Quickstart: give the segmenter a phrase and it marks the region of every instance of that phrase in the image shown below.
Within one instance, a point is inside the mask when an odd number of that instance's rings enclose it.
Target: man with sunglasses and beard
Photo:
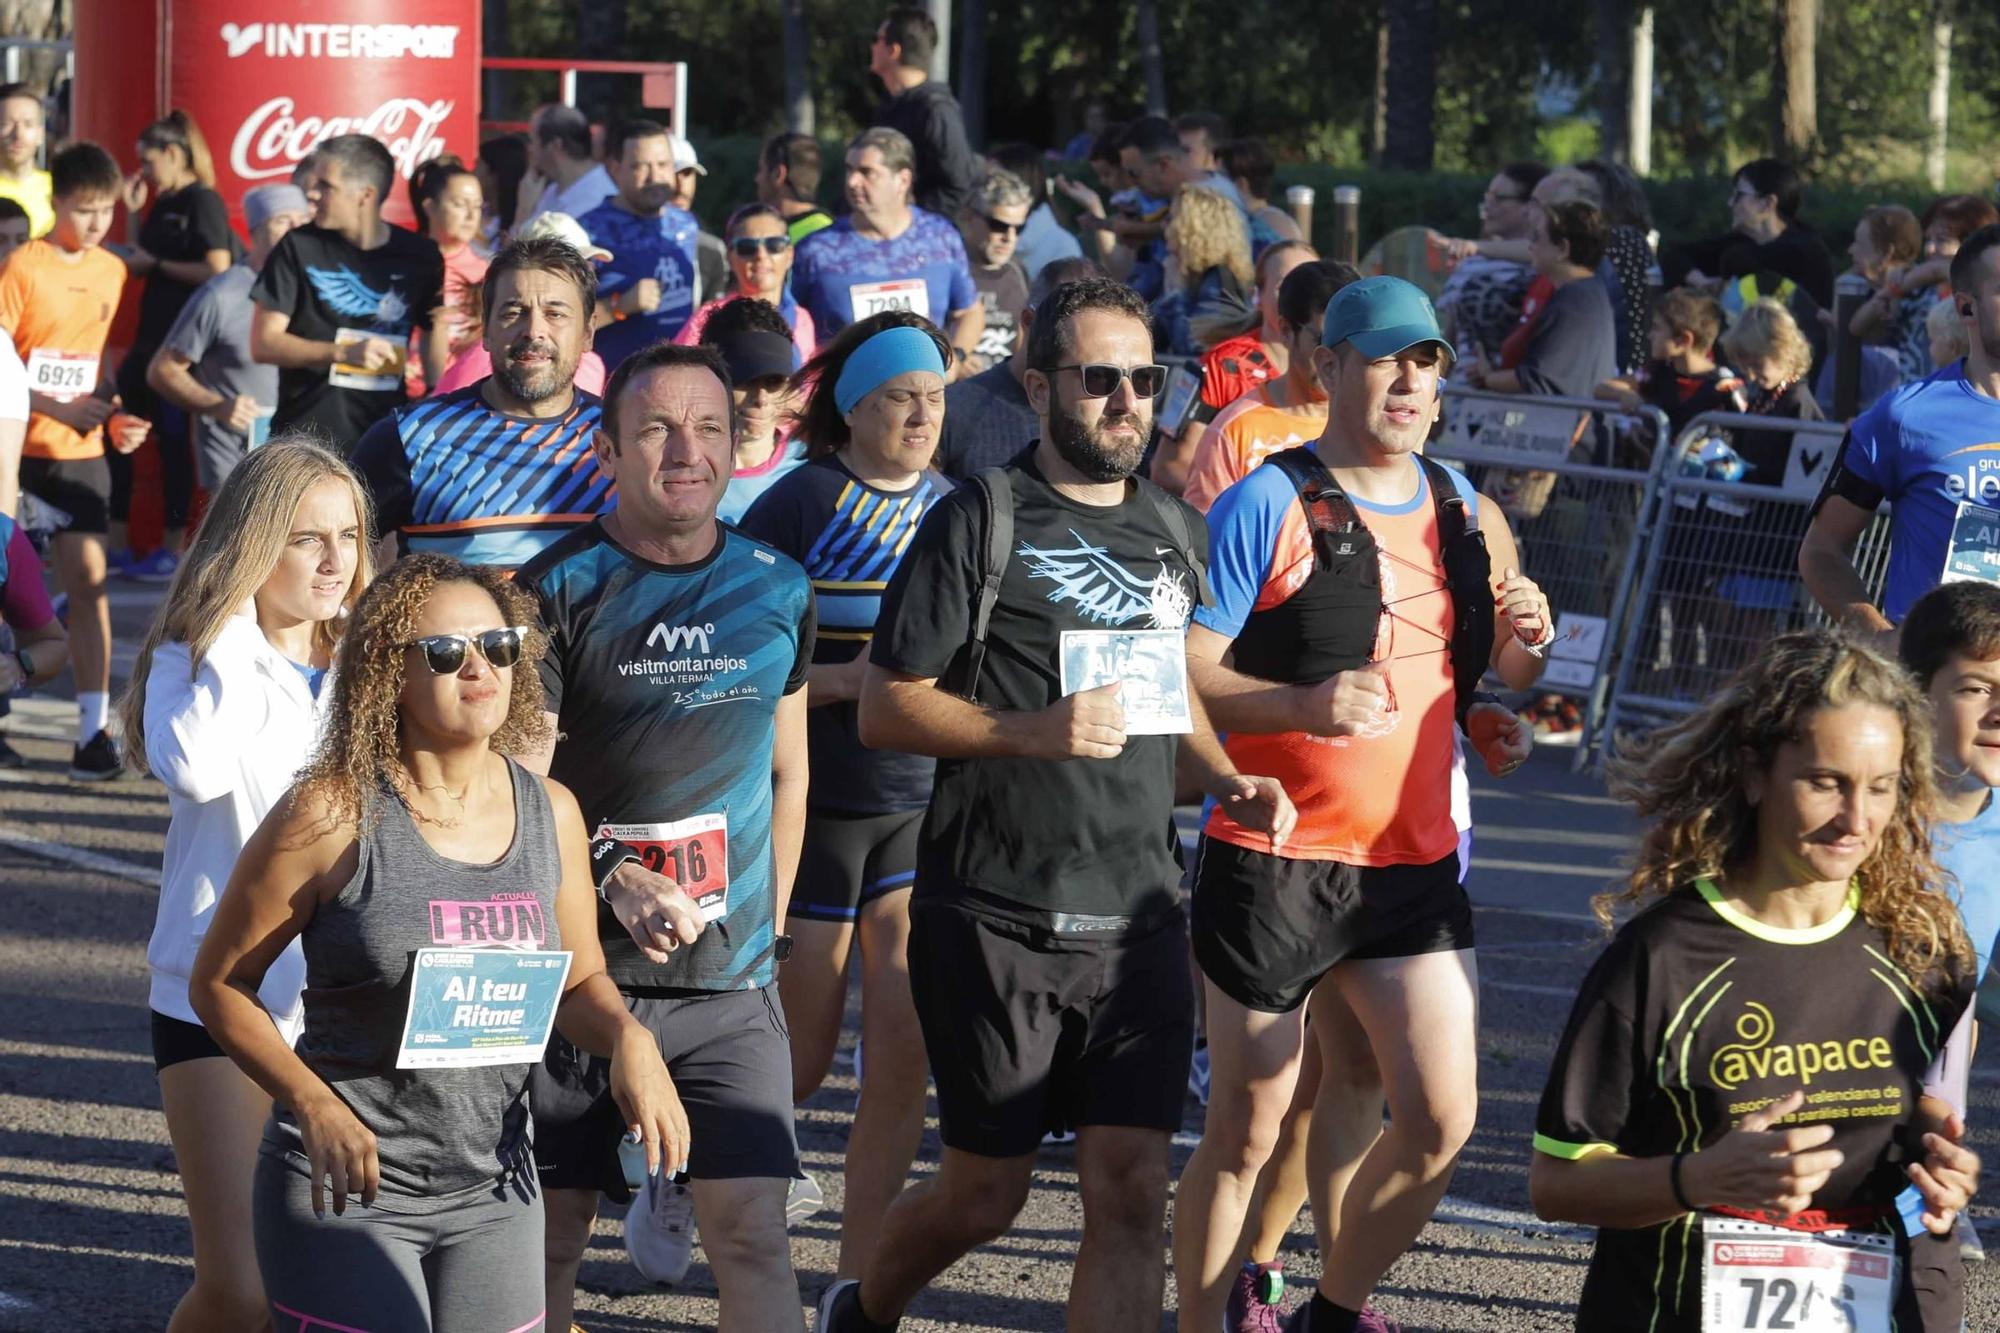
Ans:
[[[1041,424],[1040,442],[1006,467],[985,472],[933,507],[887,589],[859,705],[860,739],[870,746],[940,759],[919,846],[908,945],[911,985],[938,1094],[944,1152],[938,1173],[896,1199],[861,1278],[834,1283],[820,1301],[820,1333],[870,1333],[895,1327],[909,1301],[959,1257],[1005,1233],[1025,1201],[1044,1133],[1072,1129],[1085,1223],[1068,1305],[1069,1328],[1104,1333],[1157,1330],[1165,1281],[1161,1247],[1171,1134],[1179,1128],[1194,1019],[1178,842],[1172,820],[1177,774],[1282,842],[1294,813],[1278,783],[1237,774],[1194,698],[1177,720],[1121,704],[1121,688],[1078,670],[1131,636],[1144,637],[1178,677],[1181,639],[1204,586],[1205,535],[1193,511],[1136,476],[1166,372],[1154,361],[1148,307],[1129,287],[1095,278],[1060,286],[1034,311],[1024,386]]]
[[[597,277],[590,261],[563,240],[541,237],[514,241],[493,258],[482,287],[483,343],[494,368],[489,378],[399,409],[369,428],[349,459],[371,489],[382,545],[377,558],[383,568],[408,550],[447,554],[469,563],[516,568],[571,530],[589,522],[608,502],[613,485],[591,465],[592,438],[600,422],[600,401],[574,385],[578,363],[591,345]]]

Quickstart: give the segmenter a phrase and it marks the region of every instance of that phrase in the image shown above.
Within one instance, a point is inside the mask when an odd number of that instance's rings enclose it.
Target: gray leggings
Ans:
[[[469,1194],[463,1204],[423,1214],[387,1211],[381,1201],[365,1209],[351,1197],[343,1215],[313,1216],[310,1180],[267,1149],[259,1154],[253,1186],[253,1215],[257,1258],[277,1333],[531,1333],[544,1327],[544,1206],[532,1176],[498,1196],[491,1192]]]

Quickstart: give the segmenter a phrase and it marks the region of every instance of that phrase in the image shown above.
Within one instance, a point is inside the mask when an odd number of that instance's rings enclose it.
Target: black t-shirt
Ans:
[[[990,758],[940,761],[919,853],[915,895],[955,894],[964,886],[1032,911],[1142,916],[1172,908],[1180,875],[1179,843],[1173,825],[1175,736],[1136,736],[1115,759]],[[1057,493],[1027,456],[1008,466],[1014,497],[1014,543],[989,628],[977,702],[1004,711],[1045,709],[1061,697],[1060,643],[1063,630],[1184,629],[1195,606],[1199,582],[1156,509],[1129,484],[1125,501],[1109,508],[1082,504]],[[984,535],[979,497],[964,487],[936,504],[890,583],[871,650],[872,663],[920,678],[944,677],[966,647],[982,562]],[[1206,526],[1188,509],[1194,562],[1206,562]]]
[[[160,260],[174,262],[201,261],[212,250],[229,251],[233,262],[243,250],[229,224],[226,206],[215,190],[195,183],[157,199],[142,221],[137,245]],[[186,284],[157,271],[145,277],[134,346],[157,349],[198,284]]]
[[[1017,260],[1011,260],[995,269],[973,267],[972,276],[984,310],[985,326],[975,351],[987,360],[989,367],[1004,363],[1014,351],[1018,334],[1020,312],[1028,303],[1029,282],[1025,271]]]
[[[339,341],[342,329],[362,337],[378,337],[406,349],[413,328],[426,325],[442,296],[443,260],[435,241],[391,225],[384,246],[362,251],[336,231],[308,225],[291,231],[272,252],[251,292],[256,305],[290,316],[289,333],[313,341]],[[342,452],[351,448],[368,427],[405,401],[402,373],[397,370],[380,389],[343,387],[335,382],[342,372],[323,368],[282,368],[273,432],[299,427],[313,430]]]
[[[1698,415],[1709,412],[1745,412],[1745,382],[1726,366],[1718,365],[1699,375],[1682,375],[1668,362],[1654,360],[1645,367],[1641,396],[1645,402],[1660,409],[1667,418],[1670,432],[1677,439],[1681,430]]]
[[[1590,398],[1597,385],[1619,373],[1615,357],[1616,322],[1608,286],[1595,276],[1569,282],[1553,293],[1536,322],[1517,372],[1522,386],[1527,393]]]
[[[834,457],[810,461],[780,479],[750,507],[739,525],[744,532],[800,562],[813,586],[818,628],[812,661],[819,664],[848,663],[864,652],[875,631],[887,582],[925,515],[952,485],[936,472],[926,472],[912,488],[895,493],[864,484]],[[858,705],[851,701],[812,706],[808,711],[811,775],[810,805],[844,813],[876,814],[922,809],[929,799],[936,762],[930,758],[865,748],[858,733]]]
[[[724,524],[713,552],[682,567],[654,564],[619,546],[598,520],[568,534],[518,570],[516,580],[537,598],[549,651],[538,665],[546,708],[557,716],[560,734],[549,775],[572,789],[594,838],[602,826],[674,826],[702,816],[721,816],[726,826],[727,913],[663,965],[649,963],[605,904],[598,906],[608,974],[621,988],[726,991],[767,985],[773,979],[774,863],[771,830],[775,714],[781,700],[804,686],[814,640],[813,597],[798,565]],[[646,839],[607,834],[643,848]]]
[[[1709,881],[1653,904],[1622,928],[1584,980],[1555,1056],[1536,1120],[1536,1150],[1572,1160],[1606,1148],[1637,1158],[1661,1157],[1711,1144],[1746,1116],[1799,1089],[1808,1102],[1787,1125],[1831,1124],[1844,1161],[1814,1200],[1816,1209],[1890,1213],[1880,1228],[1857,1217],[1822,1220],[1899,1233],[1892,1202],[1907,1184],[1901,1138],[1912,1123],[1925,1074],[1971,998],[1969,981],[1947,980],[1921,990],[1890,959],[1883,935],[1851,908],[1820,928],[1785,932],[1748,921],[1727,907]],[[1694,1219],[1688,1216],[1653,1228],[1600,1229],[1578,1312],[1577,1329],[1690,1333],[1699,1328],[1701,1245]]]

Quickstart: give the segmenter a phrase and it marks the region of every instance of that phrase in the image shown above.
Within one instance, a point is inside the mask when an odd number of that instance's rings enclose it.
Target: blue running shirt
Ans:
[[[698,302],[698,222],[692,214],[669,205],[655,218],[642,217],[619,207],[615,200],[604,203],[578,219],[593,243],[611,252],[613,258],[601,268],[598,296],[604,303],[649,277],[660,284],[662,301],[653,313],[626,317],[597,330],[593,346],[610,373],[633,352],[656,341],[672,339],[691,316]]]
[[[560,735],[549,774],[575,792],[593,837],[601,825],[674,824],[712,814],[726,818],[727,914],[660,966],[648,961],[601,901],[598,922],[609,974],[618,986],[723,991],[764,987],[773,981],[774,914],[771,821],[774,720],[779,701],[804,687],[816,633],[811,589],[799,564],[727,526],[709,557],[688,566],[660,566],[630,554],[595,521],[569,534],[521,569],[517,577],[537,597],[550,648],[540,667],[546,708],[557,716]]]
[[[548,420],[507,415],[488,406],[481,394],[482,382],[399,409],[372,426],[356,446],[350,460],[371,491],[381,533],[397,532],[403,551],[446,554],[470,563],[516,568],[562,536],[613,506],[614,486],[598,470],[590,442],[600,420],[600,401],[579,390],[568,413]]]
[[[2000,508],[2000,401],[1982,395],[1965,378],[1963,360],[1889,392],[1853,422],[1820,497],[1838,496],[1872,512],[1885,502],[1892,506],[1891,546],[1883,602],[1884,615],[1899,624],[1915,600],[1940,583],[1957,509],[1963,500]]]
[[[812,317],[822,346],[849,323],[887,308],[915,309],[941,328],[947,328],[950,312],[966,310],[979,302],[961,237],[955,227],[942,217],[912,207],[910,226],[895,238],[880,242],[856,233],[848,217],[807,237],[799,246],[791,278],[793,292]],[[923,282],[923,306],[912,304],[912,293],[883,285],[912,280]]]

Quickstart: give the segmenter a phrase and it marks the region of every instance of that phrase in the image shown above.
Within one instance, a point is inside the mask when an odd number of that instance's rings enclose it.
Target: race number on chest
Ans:
[[[929,305],[927,284],[921,277],[855,284],[849,288],[854,320],[858,321],[886,311],[904,311],[928,318],[933,317]]]
[[[694,901],[704,922],[718,921],[727,915],[729,876],[727,815],[719,812],[699,815],[672,823],[601,825],[596,838],[612,838],[634,849],[647,869],[671,879]]]

